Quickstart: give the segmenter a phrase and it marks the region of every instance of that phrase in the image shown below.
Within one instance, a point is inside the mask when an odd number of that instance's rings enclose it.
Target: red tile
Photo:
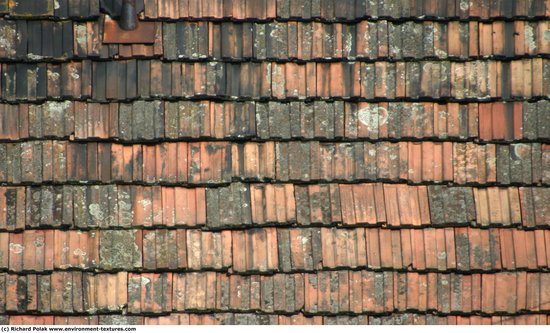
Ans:
[[[251,271],[261,271],[263,272],[275,270],[278,266],[277,241],[277,237],[276,230],[272,228],[267,228],[263,229],[253,229],[245,231],[232,231],[233,249],[233,269],[240,272]]]
[[[538,311],[542,307],[541,296],[539,288],[541,287],[541,275],[538,273],[527,273],[526,290],[526,306],[527,310],[534,311]]]
[[[128,311],[131,313],[158,313],[172,310],[172,273],[163,273],[159,274],[151,273],[143,273],[141,274],[130,274],[128,277]]]
[[[342,198],[342,214],[344,224],[377,224],[386,222],[386,210],[384,206],[383,187],[379,184],[362,184],[358,185],[340,185],[340,191]]]
[[[521,223],[521,214],[518,188],[510,188],[506,189],[502,188],[490,187],[483,189],[474,188],[474,198],[476,203],[477,221],[483,225],[489,225],[493,224],[500,225],[509,225]]]
[[[517,282],[515,287],[517,288],[516,295],[515,307],[517,311],[521,311],[522,309],[526,309],[527,295],[527,273],[525,272],[517,272],[516,275],[516,280]]]
[[[405,287],[406,291],[405,297],[406,301],[406,307],[402,310],[420,310],[420,302],[419,291],[420,275],[417,273],[406,273]]]
[[[500,238],[501,252],[502,264],[503,268],[512,269],[516,269],[516,255],[514,251],[514,243],[512,231],[508,229],[500,229]]]
[[[437,241],[438,239],[436,235],[438,230],[429,228],[430,229],[424,229],[424,252],[426,267],[429,268],[437,269],[440,260],[443,256],[438,252],[437,247]],[[444,234],[442,231],[440,234],[441,239],[440,240],[444,241]],[[444,248],[444,243],[439,245]]]
[[[392,244],[392,230],[386,229],[379,229],[379,238],[380,244],[384,245],[380,247],[380,251],[381,249],[380,255],[381,267],[394,267],[393,250],[394,250],[393,246],[389,246],[383,244]],[[400,257],[400,252],[399,255]]]
[[[392,263],[390,267],[397,268],[404,267],[403,262],[401,244],[401,231],[399,230],[391,230],[391,255]],[[386,244],[384,239],[383,244]]]
[[[424,247],[424,230],[418,229],[412,229],[411,232],[412,245],[412,249],[413,267],[422,270],[426,270],[426,251]]]
[[[86,310],[93,309],[106,311],[108,310],[113,311],[118,309],[128,303],[128,295],[127,280],[128,273],[124,272],[118,272],[120,273],[113,274],[105,273],[96,275],[86,274],[83,275],[83,284],[87,287],[84,291],[84,299],[89,301],[86,305]]]
[[[306,67],[307,66],[293,63],[287,63],[285,66],[285,83],[286,81],[285,93],[286,97],[305,98],[306,96]],[[332,73],[332,66],[331,68],[331,75]]]
[[[545,310],[549,310],[550,308],[550,274],[540,273],[540,309],[544,311]]]
[[[190,189],[177,187],[175,190],[175,224],[177,225],[198,226],[206,224],[206,197],[204,188]]]
[[[43,316],[23,315],[13,315],[9,317],[9,324],[12,325],[53,325],[54,323],[54,316]]]
[[[365,233],[364,229],[327,229],[323,228],[321,231],[321,237],[323,256],[323,263],[328,267],[359,267],[366,266],[368,253],[366,252],[365,239]],[[375,244],[378,243],[377,235],[371,239]],[[369,244],[369,239],[367,239],[367,244]]]
[[[23,267],[24,248],[23,237],[23,233],[17,234],[10,234],[9,241],[9,267],[11,271],[17,272],[22,271]]]
[[[365,230],[366,244],[366,248],[367,264],[369,268],[382,268],[380,245],[380,241],[379,230],[375,229],[367,228]]]
[[[0,253],[2,253],[2,256],[0,256],[0,268],[4,269],[8,269],[9,267],[9,255],[5,255],[7,254],[9,250],[9,246],[10,242],[9,243],[10,234],[8,233],[0,233]]]
[[[499,273],[498,276],[495,280],[495,302],[495,306],[494,311],[499,312],[516,313],[516,300],[517,296],[516,273],[507,272],[505,273]]]

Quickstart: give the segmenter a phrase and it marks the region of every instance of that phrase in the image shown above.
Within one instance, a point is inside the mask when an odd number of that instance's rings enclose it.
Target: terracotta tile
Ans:
[[[268,142],[261,144],[251,143],[247,143],[243,145],[233,145],[232,150],[232,163],[233,175],[245,179],[271,179],[275,178],[275,151],[276,147],[273,142]]]
[[[286,97],[292,97],[305,98],[306,94],[306,66],[291,63],[287,63],[285,67],[285,80],[286,84],[285,89],[285,93]],[[332,73],[332,67],[331,69],[331,75]]]
[[[379,273],[363,271],[361,272],[362,278],[362,289],[363,299],[362,303],[363,305],[363,311],[380,312],[384,310],[384,295],[383,291],[384,289],[383,278],[382,273]]]
[[[377,147],[377,164],[378,172],[377,174],[378,178],[387,179],[394,181],[401,179],[408,179],[408,166],[409,162],[408,157],[408,145],[406,142],[396,143],[388,143],[382,142]]]
[[[440,224],[444,223],[455,224],[461,224],[470,223],[475,220],[474,199],[471,190],[466,188],[451,188],[439,186],[430,186],[428,189],[431,220],[431,224]]]
[[[168,311],[172,309],[172,273],[166,273],[159,274],[149,273],[143,273],[141,274],[131,274],[128,278],[128,309],[130,313],[139,313],[143,312],[148,313],[158,313]]]
[[[98,323],[98,317],[96,316],[55,316],[54,319],[53,325],[97,325]]]
[[[8,269],[9,267],[9,257],[10,257],[8,253],[9,249],[9,242],[10,234],[8,233],[0,233],[0,241],[1,239],[0,245],[1,243],[0,249],[0,253],[2,253],[2,256],[0,256],[0,268],[4,269]]]
[[[535,59],[533,60],[532,61],[532,67],[531,71],[532,75],[532,83],[531,81],[532,95],[534,96],[538,96],[543,95],[543,92],[545,88],[543,82],[543,77],[535,74],[538,73],[544,72],[543,67],[544,69],[544,65],[542,59]]]
[[[317,224],[329,224],[337,222],[341,222],[340,205],[340,199],[339,201],[340,192],[338,186],[317,185],[310,185],[308,186],[300,186],[296,187],[295,195],[297,202],[297,222],[302,225]]]
[[[77,268],[88,268],[95,267],[99,262],[98,256],[99,246],[98,239],[95,235],[95,233],[85,233],[74,231],[62,231],[56,230],[53,236],[53,241],[55,245],[53,248],[53,267],[60,269]]]
[[[23,240],[23,234],[19,233],[20,234],[10,234],[9,239],[9,266],[10,270],[18,272],[23,270],[24,245]]]
[[[534,242],[535,243],[530,245],[535,247],[536,255],[536,265],[539,267],[543,267],[547,265],[548,261],[548,259],[546,253],[547,253],[546,249],[548,245],[546,244],[545,243],[545,232],[540,230],[535,230],[533,233]]]
[[[365,234],[364,229],[354,229],[349,230],[343,229],[321,229],[321,236],[323,247],[323,263],[329,267],[358,267],[367,265],[367,256],[365,244]],[[333,257],[333,261],[329,260]],[[375,241],[377,244],[378,240]]]
[[[386,246],[380,246],[380,259],[381,267],[394,267],[394,257],[393,259],[394,253],[394,247]],[[393,231],[386,229],[379,229],[379,240],[380,244],[389,244],[393,245],[392,240],[392,236]],[[400,253],[398,253],[398,257],[400,257]]]
[[[120,273],[112,274],[105,273],[103,274],[93,275],[89,273],[85,273],[82,278],[83,280],[83,288],[84,308],[87,312],[92,309],[100,309],[106,311],[114,311],[127,304],[128,302],[128,292],[127,285],[128,273],[124,272],[118,272]]]
[[[18,229],[24,229],[26,216],[25,208],[25,189],[17,187],[13,188],[4,187],[0,189],[0,206],[0,229],[11,231]]]
[[[485,189],[474,189],[474,196],[476,203],[477,219],[482,225],[497,224],[508,225],[521,223],[520,199],[517,188],[510,188],[506,189],[490,187]]]
[[[303,302],[299,299],[304,297],[304,281],[301,274],[290,275],[278,274],[273,277],[273,292],[274,290],[273,299],[274,302],[273,307],[274,311],[294,312],[303,307]]]
[[[82,302],[76,297],[80,296],[80,300],[83,294],[79,294],[82,287],[82,274],[79,272],[53,272],[51,276],[51,311],[69,313],[75,311],[79,311],[78,306],[82,309],[77,302]]]
[[[233,269],[237,271],[272,271],[278,267],[277,242],[277,238],[275,229],[269,228],[264,229],[252,229],[246,232],[240,231],[232,231],[233,247]],[[238,252],[238,248],[243,248],[242,253]]]
[[[424,246],[424,230],[416,229],[411,229],[412,249],[412,257],[413,267],[423,270],[426,269],[426,250]]]
[[[507,229],[500,229],[500,240],[501,250],[502,264],[503,268],[515,268],[517,263],[516,258],[516,254],[514,251],[514,243],[512,231]]]
[[[250,197],[248,185],[240,183],[232,183],[229,187],[211,188],[206,189],[206,204],[208,219],[207,223],[210,227],[219,228],[223,226],[248,224],[252,224],[252,215],[250,207]],[[231,198],[228,200],[223,200],[226,198]]]
[[[470,269],[474,270],[478,270],[482,269],[484,264],[488,258],[488,251],[484,251],[485,246],[490,245],[486,243],[484,245],[482,242],[482,237],[485,233],[485,230],[471,228],[467,230],[468,236],[469,248],[470,258],[469,256]]]
[[[451,297],[452,292],[451,289],[452,285],[451,284],[451,274],[438,274],[436,282],[437,288],[438,311],[445,313],[450,313]]]
[[[321,245],[322,243],[322,232],[318,229],[292,229],[288,230],[278,230],[277,237],[277,241],[279,245],[279,257],[280,267],[283,271],[298,270],[311,270],[320,266],[322,255]]]
[[[548,274],[541,273],[540,276],[540,309],[543,310],[548,310],[550,307],[549,302],[550,304],[550,289],[548,286],[550,279]]]
[[[417,225],[430,224],[427,189],[425,186],[413,186],[395,185],[397,189],[404,191],[405,195],[398,196],[397,201],[398,207],[390,208],[390,207],[386,206],[389,225],[397,225],[404,224]],[[391,200],[391,196],[387,196],[387,189],[391,189],[390,185],[384,185],[385,201],[387,206]]]
[[[383,244],[381,244],[382,239],[380,235],[381,231],[374,229],[365,229],[366,243],[366,255],[368,259],[368,266],[374,268],[379,268],[383,267],[385,256],[387,256],[386,251],[382,251]]]
[[[231,235],[229,231],[220,233],[204,232],[196,230],[188,230],[185,238],[187,242],[187,247],[186,251],[187,255],[187,263],[190,269],[195,269],[210,268],[221,269],[231,262],[231,251],[227,249],[231,242]],[[179,234],[177,239],[183,239],[183,234]],[[177,259],[179,261],[185,260],[185,256]],[[185,255],[183,248],[180,254]]]
[[[99,266],[104,269],[142,267],[142,237],[141,230],[102,230],[99,235],[99,259]],[[120,251],[116,253],[112,253],[109,249],[112,248],[113,244],[116,244]]]
[[[332,278],[333,272],[317,272],[317,298],[318,296],[317,311],[315,312],[334,312],[334,307],[338,306],[336,302],[331,302],[333,293],[337,293],[337,284],[335,289],[331,288]]]
[[[53,325],[54,323],[54,316],[43,316],[23,315],[13,315],[15,316],[10,316],[9,320],[9,324],[12,325]]]
[[[399,311],[405,311],[407,308],[407,291],[412,290],[410,291],[415,291],[413,286],[407,286],[407,276],[410,274],[404,273],[394,273],[393,278],[393,289],[394,287],[393,296],[394,294],[393,300],[395,309]]]
[[[346,224],[369,224],[386,223],[386,212],[384,206],[384,199],[382,196],[383,190],[382,186],[367,184],[363,184],[361,185],[340,185],[340,190],[342,198],[342,210],[343,222]],[[364,203],[372,203],[364,207]]]

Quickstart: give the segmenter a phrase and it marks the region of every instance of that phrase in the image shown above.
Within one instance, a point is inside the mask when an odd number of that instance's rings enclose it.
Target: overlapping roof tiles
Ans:
[[[376,0],[173,0],[137,0],[144,8],[139,19],[155,22],[156,36],[153,44],[103,44],[103,15],[99,0],[0,0],[0,324],[550,324],[550,0]]]

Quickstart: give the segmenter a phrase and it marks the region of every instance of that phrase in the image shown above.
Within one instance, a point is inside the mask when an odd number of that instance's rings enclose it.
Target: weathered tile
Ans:
[[[110,270],[115,269],[130,269],[142,267],[142,256],[141,231],[131,230],[109,230],[109,231],[100,231],[100,251],[99,255],[100,259],[99,266],[104,269]]]

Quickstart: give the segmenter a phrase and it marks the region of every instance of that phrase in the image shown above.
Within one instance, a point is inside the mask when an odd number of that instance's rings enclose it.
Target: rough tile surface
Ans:
[[[141,18],[155,23],[155,41],[150,44],[103,44],[104,2],[113,12],[120,10],[120,0],[0,0],[0,324],[137,325],[411,324],[550,324],[550,0],[517,0],[137,0]]]

